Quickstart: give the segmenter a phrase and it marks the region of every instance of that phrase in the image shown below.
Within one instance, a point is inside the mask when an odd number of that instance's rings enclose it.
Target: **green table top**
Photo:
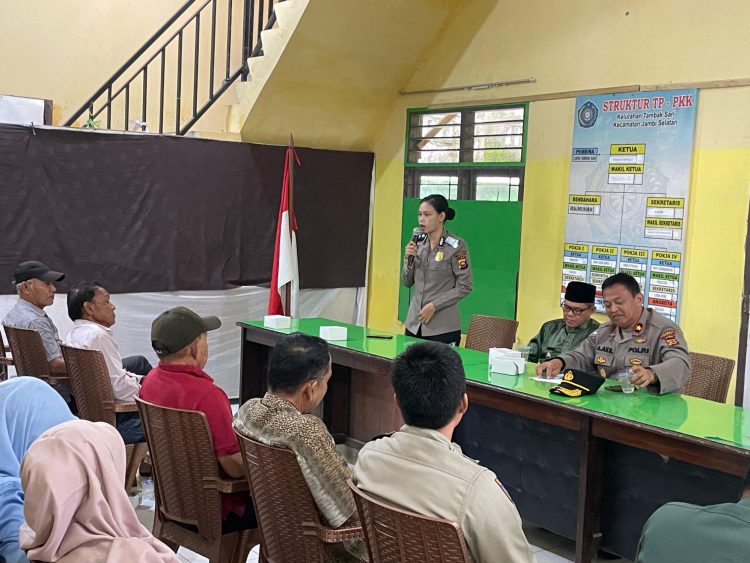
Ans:
[[[618,383],[609,379],[596,395],[571,398],[549,393],[550,383],[533,380],[535,364],[527,363],[526,374],[519,376],[504,375],[490,372],[487,353],[461,348],[456,348],[463,361],[467,380],[508,390],[529,396],[635,422],[721,444],[750,450],[750,410],[734,406],[678,394],[655,395],[642,389],[630,394],[606,391],[606,387]],[[420,340],[416,338],[384,332],[321,318],[293,319],[290,329],[265,329],[285,334],[296,332],[318,335],[321,326],[342,326],[348,329],[346,341],[329,341],[331,345],[390,359],[395,357],[411,344]],[[367,338],[366,334],[393,335],[392,339],[387,340]],[[263,320],[243,322],[239,324],[263,328]]]
[[[284,334],[290,334],[294,332],[300,332],[317,336],[322,326],[341,326],[347,328],[347,341],[329,341],[330,345],[365,353],[388,359],[392,359],[405,350],[409,345],[423,340],[413,337],[385,332],[322,318],[306,318],[302,319],[292,319],[290,329],[265,329]],[[474,350],[457,348],[465,366],[472,365],[488,366],[488,354]],[[263,328],[263,320],[258,321],[245,321],[240,324]],[[392,339],[367,338],[367,334],[372,335],[392,336]]]

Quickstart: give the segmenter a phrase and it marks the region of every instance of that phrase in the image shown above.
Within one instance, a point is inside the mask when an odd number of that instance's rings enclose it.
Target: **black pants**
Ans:
[[[461,332],[460,330],[429,336],[423,336],[421,333],[421,325],[416,334],[412,333],[407,329],[405,329],[405,335],[420,338],[425,340],[439,342],[455,346],[459,346],[461,338]]]
[[[152,366],[148,360],[143,356],[130,356],[122,359],[123,368],[127,371],[139,375],[146,375],[152,370]]]
[[[248,498],[243,515],[238,515],[234,512],[229,512],[226,519],[222,523],[222,533],[225,534],[256,528],[258,527],[257,521],[253,505],[251,499]]]
[[[128,412],[126,413],[117,413],[116,418],[116,426],[123,439],[126,444],[140,443],[146,441],[145,434],[140,417],[138,412]],[[130,356],[122,359],[123,368],[129,372],[139,375],[145,375],[153,368],[144,356]]]

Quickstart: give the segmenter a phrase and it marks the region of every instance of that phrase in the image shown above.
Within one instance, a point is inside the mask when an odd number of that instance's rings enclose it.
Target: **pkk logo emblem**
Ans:
[[[590,128],[596,123],[599,111],[595,103],[590,100],[586,102],[579,108],[577,117],[580,126],[584,128]]]

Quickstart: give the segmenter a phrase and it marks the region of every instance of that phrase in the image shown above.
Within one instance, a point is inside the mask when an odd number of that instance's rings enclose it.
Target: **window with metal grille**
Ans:
[[[449,199],[468,199],[501,202],[522,201],[526,143],[527,103],[487,107],[472,107],[429,111],[421,110],[408,110],[404,197],[420,198],[437,192]]]

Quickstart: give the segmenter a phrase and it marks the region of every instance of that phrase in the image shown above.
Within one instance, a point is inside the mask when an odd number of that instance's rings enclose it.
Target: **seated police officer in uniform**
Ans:
[[[596,290],[595,286],[582,282],[572,281],[567,284],[564,300],[561,306],[563,313],[563,318],[548,321],[543,324],[539,332],[530,342],[529,361],[538,362],[575,349],[593,332],[599,327],[599,322],[590,317],[596,309],[594,305]]]
[[[520,516],[512,500],[493,472],[462,454],[460,447],[450,441],[468,406],[465,377],[460,355],[450,347],[437,342],[424,342],[411,345],[395,359],[392,370],[392,382],[398,405],[406,425],[392,435],[373,440],[361,449],[353,473],[354,480],[360,489],[398,507],[424,515],[454,521],[461,529],[474,562],[530,562],[534,559],[522,529]]]
[[[610,320],[593,333],[574,351],[563,354],[537,365],[537,375],[545,371],[548,377],[555,376],[564,368],[570,368],[597,372],[604,377],[617,377],[618,372],[629,370],[632,374],[631,381],[638,388],[649,388],[658,393],[681,392],[688,377],[690,368],[690,358],[686,342],[681,330],[676,324],[651,309],[642,307],[644,297],[636,280],[628,274],[618,273],[606,279],[602,285],[604,306]]]

